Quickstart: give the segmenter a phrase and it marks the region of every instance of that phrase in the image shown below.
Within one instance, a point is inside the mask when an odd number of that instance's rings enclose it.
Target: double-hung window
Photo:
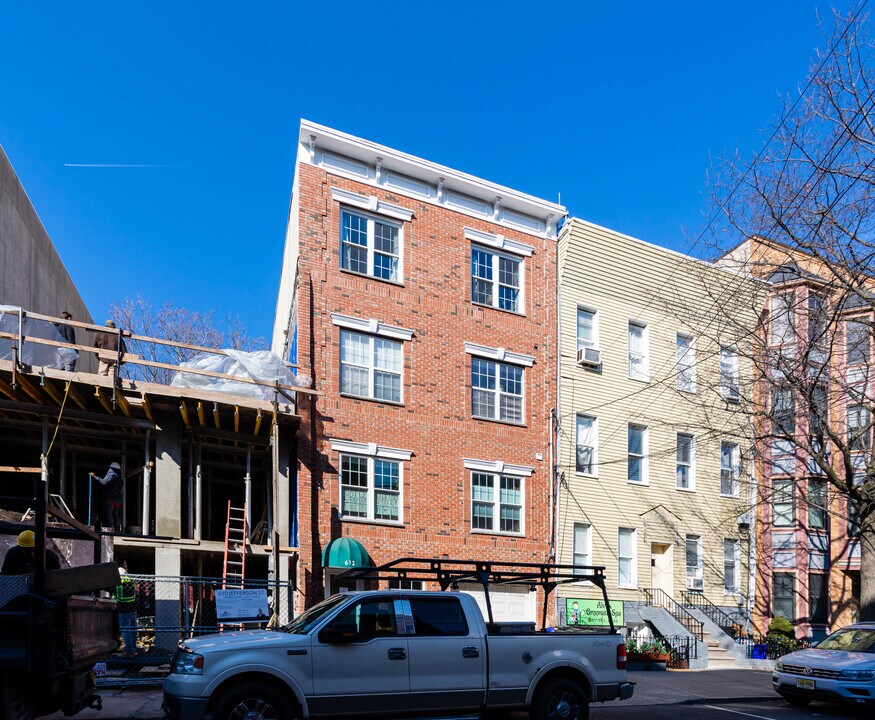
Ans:
[[[781,569],[796,568],[796,548],[795,533],[791,532],[776,532],[771,535],[772,557],[772,567]]]
[[[772,592],[772,613],[773,617],[781,616],[786,618],[791,621],[796,620],[795,601],[795,574],[783,572],[773,573]]]
[[[810,573],[808,577],[808,583],[809,623],[816,624],[825,624],[828,622],[829,610],[829,575],[822,573]]]
[[[809,478],[808,483],[808,496],[807,500],[808,508],[808,525],[810,529],[825,529],[827,526],[827,503],[828,499],[827,490],[827,480],[819,478]]]
[[[631,321],[628,323],[628,372],[629,378],[639,380],[648,380],[649,376],[648,348],[647,337],[647,329],[645,325]]]
[[[855,321],[849,321],[845,323],[846,349],[846,363],[848,366],[861,365],[867,365],[869,361],[869,331],[867,325],[861,322]]]
[[[773,387],[771,392],[772,408],[771,412],[772,428],[773,435],[781,435],[792,436],[795,431],[795,402],[792,388],[785,386]]]
[[[813,532],[808,532],[808,548],[809,554],[808,565],[809,569],[825,571],[829,569],[829,537],[827,533]]]
[[[794,298],[792,294],[780,294],[772,297],[770,303],[769,321],[770,335],[770,345],[779,346],[791,344],[793,340],[794,322]]]
[[[331,440],[332,449],[339,453],[340,516],[341,520],[356,520],[396,524],[403,521],[402,505],[403,461],[409,460],[412,455],[410,451],[382,447],[372,443],[358,443],[342,440]]]
[[[696,392],[696,356],[694,340],[691,336],[681,334],[677,334],[676,339],[676,384],[678,389],[687,392]]]
[[[686,567],[687,589],[703,590],[703,568],[702,545],[701,537],[697,535],[687,534],[685,540]]]
[[[483,532],[516,535],[521,535],[525,533],[524,512],[524,479],[533,473],[533,468],[509,465],[502,462],[490,462],[475,460],[465,460],[465,466],[470,472],[471,527],[473,532]]]
[[[533,357],[510,352],[500,348],[490,348],[471,343],[465,343],[466,352],[471,356],[471,411],[473,417],[510,423],[519,424],[524,423],[523,380],[525,367],[531,367],[534,363]]]
[[[871,440],[872,432],[871,415],[869,409],[862,405],[849,405],[847,411],[847,445],[854,451],[862,452],[867,451],[871,448]]]
[[[577,312],[577,346],[578,350],[585,349],[598,349],[598,318],[597,311],[588,308],[578,307]]]
[[[522,259],[477,246],[471,246],[471,292],[472,302],[518,313],[522,312],[521,294],[522,282]]]
[[[791,478],[775,478],[772,483],[773,489],[772,497],[773,515],[773,525],[787,527],[795,525],[795,481]]]
[[[694,461],[694,438],[691,434],[677,433],[676,442],[676,486],[679,489],[690,490],[695,490]]]
[[[647,448],[647,427],[630,423],[627,430],[627,478],[630,483],[648,483],[646,458]]]
[[[739,541],[734,539],[724,539],[723,546],[724,588],[725,593],[735,594],[739,593],[740,587],[739,581],[740,577],[740,560]]]
[[[587,523],[574,523],[573,530],[573,564],[577,566],[587,566],[592,565],[591,534],[591,525]]]
[[[721,442],[721,482],[720,489],[721,495],[729,497],[738,497],[738,490],[740,471],[740,449],[738,444],[729,442]]]
[[[829,322],[825,298],[812,294],[808,298],[808,327],[809,361],[817,366],[822,365],[826,360],[828,347],[827,333]]]
[[[394,282],[400,282],[399,265],[401,224],[344,209],[341,213],[341,268],[348,271]]]
[[[631,528],[618,528],[618,586],[622,588],[637,588],[636,538],[636,530]]]
[[[342,329],[340,336],[341,393],[361,397],[397,403],[401,402],[401,385],[403,361],[403,347],[401,342]]]
[[[597,475],[597,457],[598,423],[596,417],[585,415],[577,415],[577,424],[576,463],[576,472],[593,476]]]
[[[739,363],[738,358],[738,353],[735,349],[727,347],[720,347],[720,388],[721,396],[728,402],[738,403],[740,400]]]

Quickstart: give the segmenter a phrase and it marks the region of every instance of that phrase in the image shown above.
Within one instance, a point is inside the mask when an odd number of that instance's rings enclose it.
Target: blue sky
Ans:
[[[571,214],[682,252],[704,224],[705,176],[712,155],[759,149],[782,94],[792,94],[803,83],[819,38],[816,10],[828,16],[830,4],[813,0],[693,2],[441,2],[115,2],[4,2],[0,8],[0,141],[92,313],[101,322],[110,304],[140,293],[157,305],[169,302],[196,310],[238,315],[252,334],[268,337],[273,323],[299,118],[304,117],[550,200],[561,199]],[[76,168],[73,164],[133,164],[161,166],[134,168]]]

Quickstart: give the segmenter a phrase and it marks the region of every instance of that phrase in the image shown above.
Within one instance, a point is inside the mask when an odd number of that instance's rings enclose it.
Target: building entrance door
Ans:
[[[673,597],[673,545],[660,543],[651,543],[651,588],[663,590],[669,597]]]

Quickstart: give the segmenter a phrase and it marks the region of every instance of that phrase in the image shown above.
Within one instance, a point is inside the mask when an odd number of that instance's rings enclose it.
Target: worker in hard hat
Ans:
[[[120,584],[115,588],[114,597],[117,603],[118,621],[123,641],[123,649],[125,657],[132,657],[136,655],[138,622],[137,613],[137,587],[135,582],[129,577],[125,568],[119,567]]]
[[[122,504],[124,489],[121,473],[121,465],[117,462],[113,461],[110,465],[106,475],[102,477],[90,472],[92,480],[98,483],[99,516],[103,530],[121,531],[120,509]]]
[[[25,530],[19,534],[16,545],[8,550],[4,559],[0,575],[15,575],[30,574],[35,571],[35,538],[33,530]],[[46,561],[46,570],[60,569],[60,560],[57,554],[46,547],[45,555]]]

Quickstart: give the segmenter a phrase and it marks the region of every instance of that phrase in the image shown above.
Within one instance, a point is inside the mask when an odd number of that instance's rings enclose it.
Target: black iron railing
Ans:
[[[791,652],[809,647],[811,643],[807,640],[795,640],[777,636],[763,637],[754,635],[736,639],[737,643],[745,647],[747,657],[753,659],[764,659],[772,660],[777,659]]]
[[[642,590],[647,605],[663,608],[692,635],[700,641],[704,641],[704,636],[703,623],[697,619],[662,589],[654,588],[646,588]]]
[[[727,634],[737,641],[742,637],[743,627],[725,612],[710,601],[701,592],[693,592],[685,591],[681,593],[683,599],[683,603],[686,608],[694,608],[700,611],[713,622],[717,625]]]

